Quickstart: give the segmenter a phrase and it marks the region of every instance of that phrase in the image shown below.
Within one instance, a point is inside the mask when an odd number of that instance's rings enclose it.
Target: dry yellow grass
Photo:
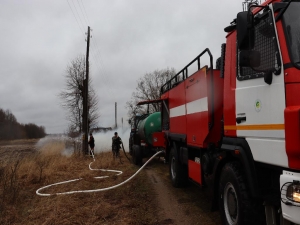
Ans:
[[[92,164],[92,168],[114,169],[123,171],[123,175],[117,176],[111,173],[98,171],[89,171],[88,164],[93,160],[89,157],[85,156],[72,156],[68,157],[61,154],[65,147],[63,142],[56,141],[45,145],[41,150],[26,157],[18,161],[17,160],[0,169],[0,224],[85,224],[157,224],[158,218],[156,218],[156,206],[153,200],[154,194],[148,179],[143,171],[138,176],[128,183],[116,189],[104,192],[45,197],[37,196],[35,191],[42,186],[71,179],[84,178],[83,180],[46,189],[41,192],[46,193],[52,193],[76,190],[96,189],[111,186],[119,183],[130,177],[138,168],[129,163],[122,153],[123,165],[118,160],[113,162],[111,153],[109,152],[96,155],[96,162]],[[106,179],[95,180],[93,176],[111,175]]]

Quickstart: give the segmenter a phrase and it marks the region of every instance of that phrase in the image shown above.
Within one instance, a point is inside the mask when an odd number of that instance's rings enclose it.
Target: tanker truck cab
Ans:
[[[137,133],[137,129],[139,121],[144,119],[144,118],[148,116],[148,114],[144,114],[140,115],[141,114],[136,114],[128,121],[131,127],[130,135],[129,140],[129,152],[132,157],[133,151],[133,145],[135,145],[141,141],[137,140],[136,133]]]
[[[149,113],[149,104],[160,104],[161,100],[159,99],[157,100],[143,101],[138,103],[136,106],[147,105],[147,113],[141,115],[137,115],[132,118],[130,122],[131,122],[131,131],[129,141],[129,147],[133,162],[136,165],[141,165],[143,158],[151,156],[157,152],[158,148],[153,146],[153,141],[152,134],[156,132],[161,132],[161,112]]]
[[[154,139],[164,138],[165,152],[169,160],[169,171],[172,184],[176,187],[182,186],[189,180],[204,188],[208,188],[212,196],[212,210],[219,209],[224,224],[275,224],[279,225],[300,224],[300,85],[300,1],[268,0],[261,5],[251,5],[247,11],[238,13],[236,19],[224,30],[227,32],[226,43],[222,45],[221,59],[217,61],[217,69],[213,69],[213,57],[209,49],[206,49],[178,73],[161,87],[161,109],[162,131],[153,133]],[[210,65],[202,67],[199,61],[205,53],[210,56]],[[198,66],[197,72],[188,75],[189,66],[195,62]]]

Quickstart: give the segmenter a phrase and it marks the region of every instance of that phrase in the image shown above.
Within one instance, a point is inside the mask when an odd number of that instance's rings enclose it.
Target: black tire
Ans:
[[[132,155],[133,149],[133,142],[131,136],[129,139],[129,154]]]
[[[250,198],[250,194],[247,186],[245,178],[242,173],[240,165],[238,162],[230,162],[225,165],[222,170],[220,179],[219,192],[219,207],[222,219],[223,224],[228,225],[246,225],[261,224],[263,223],[262,216],[263,215],[261,211],[263,205],[256,205],[256,200]]]
[[[178,153],[174,147],[172,147],[170,152],[169,159],[169,172],[172,183],[173,186],[176,187],[176,188],[185,186],[187,183],[188,174],[187,167],[186,165],[182,165],[179,160]]]
[[[132,160],[133,164],[138,165],[138,166],[142,165],[142,156],[141,147],[137,145],[133,145],[132,150]]]

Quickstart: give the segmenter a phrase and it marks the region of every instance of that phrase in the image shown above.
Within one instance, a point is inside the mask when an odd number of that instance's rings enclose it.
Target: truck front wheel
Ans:
[[[254,200],[251,199],[244,176],[242,174],[240,166],[238,162],[231,162],[226,164],[222,170],[220,179],[219,190],[219,207],[222,218],[223,224],[230,225],[237,225],[244,224],[242,225],[253,224],[261,224],[260,217],[257,210],[261,207],[254,207]]]
[[[177,151],[176,150],[174,147],[172,147],[170,152],[169,159],[169,171],[171,180],[174,187],[180,187],[184,186],[187,182],[187,170],[186,166],[180,163]]]

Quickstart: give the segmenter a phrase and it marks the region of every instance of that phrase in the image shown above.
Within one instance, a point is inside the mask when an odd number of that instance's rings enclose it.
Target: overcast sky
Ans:
[[[220,55],[221,44],[225,42],[226,34],[223,29],[235,18],[237,13],[242,10],[242,0],[114,0],[54,0],[50,1],[32,0],[1,0],[0,15],[0,26],[1,30],[0,41],[0,109],[10,109],[20,123],[34,123],[40,126],[45,126],[47,133],[58,133],[66,131],[68,122],[65,117],[66,112],[61,108],[58,94],[64,87],[64,76],[68,63],[79,55],[86,52],[85,34],[88,24],[92,30],[90,62],[90,75],[93,80],[93,85],[99,99],[99,106],[101,117],[98,126],[114,126],[114,102],[118,102],[118,125],[122,117],[126,118],[127,112],[125,106],[136,86],[136,81],[146,73],[157,69],[172,68],[179,71],[203,50],[208,47],[214,56],[214,62]]]

